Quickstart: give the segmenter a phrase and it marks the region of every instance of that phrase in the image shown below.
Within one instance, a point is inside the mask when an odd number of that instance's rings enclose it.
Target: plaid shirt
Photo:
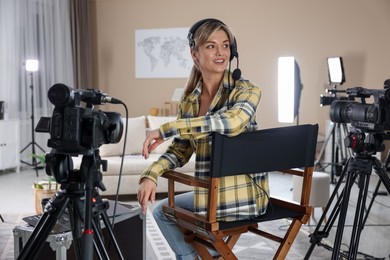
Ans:
[[[236,81],[234,88],[230,86],[228,78],[230,74],[226,71],[220,87],[206,115],[198,117],[199,104],[202,86],[201,81],[191,93],[182,99],[177,120],[161,125],[160,130],[165,140],[175,136],[173,143],[161,157],[142,173],[141,178],[148,177],[157,183],[157,178],[165,172],[183,166],[190,158],[194,152],[196,153],[195,176],[204,179],[209,179],[211,144],[211,132],[217,132],[231,137],[247,131],[253,131],[257,129],[257,124],[255,119],[256,109],[262,93],[258,87],[243,79]],[[267,173],[253,173],[255,174],[241,175],[221,178],[218,196],[217,220],[232,221],[251,218],[265,213],[268,201],[269,187]],[[195,188],[194,199],[195,213],[206,216],[208,189]],[[231,86],[234,81],[230,78]]]

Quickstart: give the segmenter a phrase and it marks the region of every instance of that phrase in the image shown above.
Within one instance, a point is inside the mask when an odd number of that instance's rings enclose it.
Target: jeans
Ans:
[[[184,235],[175,223],[166,218],[162,210],[162,206],[168,204],[168,199],[163,199],[155,204],[153,208],[153,214],[154,218],[166,240],[176,255],[176,259],[181,260],[191,260],[196,259],[197,253],[191,244],[184,242]],[[195,193],[191,192],[180,194],[175,196],[175,205],[188,210],[194,213],[194,194]]]

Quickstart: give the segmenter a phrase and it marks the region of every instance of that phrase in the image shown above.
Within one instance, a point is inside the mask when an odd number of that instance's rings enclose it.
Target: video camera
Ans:
[[[54,149],[56,153],[72,155],[85,154],[91,154],[103,144],[116,143],[120,141],[123,130],[123,124],[119,113],[113,112],[93,111],[93,106],[108,103],[120,103],[121,101],[107,96],[106,94],[98,90],[91,89],[83,90],[75,90],[63,84],[55,84],[48,90],[48,97],[51,103],[55,106],[52,117],[42,117],[38,123],[36,128],[36,132],[50,133],[50,138],[48,141],[48,146]],[[85,102],[85,107],[81,107],[81,102]]]
[[[337,123],[349,123],[353,126],[367,132],[380,132],[386,130],[390,130],[390,79],[385,81],[383,90],[373,90],[360,87],[351,88],[346,90],[348,97],[355,98],[361,98],[362,104],[354,101],[336,100],[332,102],[330,109],[330,120]],[[374,100],[374,104],[366,104],[365,99],[372,96]]]

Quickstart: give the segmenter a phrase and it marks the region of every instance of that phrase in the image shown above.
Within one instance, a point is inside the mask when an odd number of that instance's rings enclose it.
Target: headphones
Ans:
[[[223,22],[217,19],[211,18],[206,18],[208,19],[204,19],[197,22],[189,29],[189,32],[187,38],[189,41],[189,45],[191,49],[195,48],[196,44],[195,45],[194,35],[198,28],[204,24],[208,22],[222,25],[226,26]],[[233,37],[233,42],[234,43],[230,44],[230,60],[231,62],[234,58],[235,57],[238,59],[237,43],[235,37]]]

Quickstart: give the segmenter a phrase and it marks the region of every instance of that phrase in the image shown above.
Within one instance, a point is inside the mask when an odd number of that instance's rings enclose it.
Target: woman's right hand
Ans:
[[[157,186],[155,182],[147,178],[143,178],[142,180],[141,178],[140,184],[138,190],[137,198],[140,205],[144,214],[146,214],[148,201],[150,200],[153,205],[155,201],[156,191],[156,186]]]
[[[162,143],[164,142],[164,140],[161,134],[160,129],[155,129],[150,131],[149,131],[146,136],[143,146],[142,155],[146,158],[144,159],[148,159],[149,155],[149,153],[153,151],[158,146]]]

